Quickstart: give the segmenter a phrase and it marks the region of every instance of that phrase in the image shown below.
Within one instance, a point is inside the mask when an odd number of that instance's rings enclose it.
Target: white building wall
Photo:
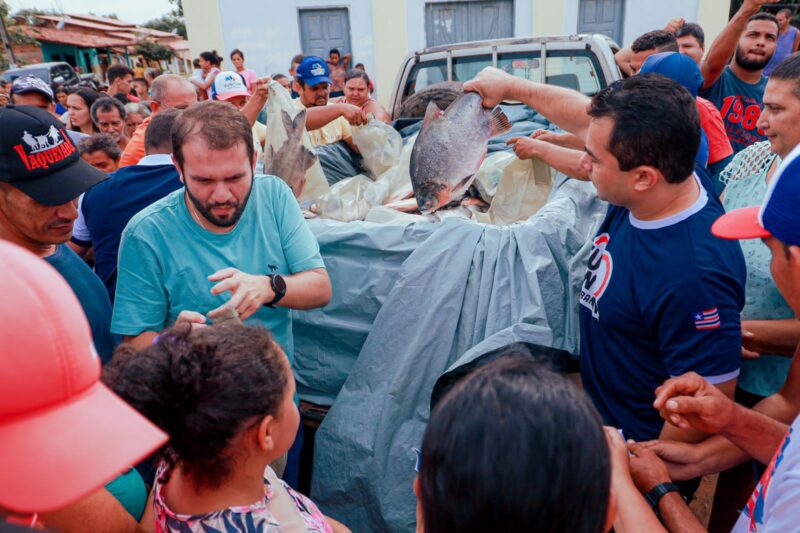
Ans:
[[[420,50],[426,47],[425,22],[425,10],[426,0],[406,0],[407,11],[406,28],[409,52]],[[514,21],[514,37],[528,37],[533,35],[533,2],[538,0],[514,0]],[[449,0],[434,0],[438,2]],[[382,0],[388,2],[393,0]]]
[[[292,56],[302,51],[299,23],[299,10],[303,8],[347,8],[349,12],[351,44],[354,62],[363,62],[368,72],[374,72],[375,64],[371,0],[352,0],[348,2],[317,0],[298,0],[255,4],[252,0],[219,0],[222,30],[225,48],[229,52],[237,47],[245,53],[246,66],[262,76],[280,72],[287,75]],[[231,62],[227,59],[223,67],[230,68]]]
[[[662,2],[635,0],[628,0],[625,4],[625,9],[623,33],[623,45],[629,44],[639,36],[649,31],[657,29],[663,29],[672,18],[682,17],[688,22],[698,22],[698,0],[671,0],[667,2]]]

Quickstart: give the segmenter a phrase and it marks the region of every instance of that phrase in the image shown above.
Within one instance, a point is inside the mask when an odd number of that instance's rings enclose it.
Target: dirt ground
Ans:
[[[714,494],[717,482],[718,474],[703,476],[701,484],[696,493],[695,497],[690,506],[692,510],[704,526],[707,528],[711,512]]]

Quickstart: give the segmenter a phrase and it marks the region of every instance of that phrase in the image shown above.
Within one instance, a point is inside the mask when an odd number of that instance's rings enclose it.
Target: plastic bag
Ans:
[[[370,173],[371,177],[376,178],[394,166],[399,162],[403,148],[402,138],[399,132],[384,122],[371,118],[366,125],[352,128],[352,137],[363,158],[363,165]]]
[[[298,200],[313,199],[329,193],[330,189],[309,136],[305,128],[305,110],[297,110],[288,91],[275,81],[268,84],[269,96],[267,104],[267,145],[264,153],[266,173],[278,176],[289,184]]]
[[[411,154],[416,137],[415,135],[408,140],[402,150],[401,155],[397,164],[379,176],[374,183],[367,189],[365,197],[372,206],[382,205],[410,197],[413,193],[410,175],[410,162]]]
[[[506,151],[502,151],[489,154],[481,165],[476,175],[473,185],[483,200],[491,204],[497,191],[498,186],[504,170],[507,165],[517,159],[516,155],[512,152]]]
[[[522,160],[516,159],[505,166],[489,210],[485,213],[476,213],[476,219],[481,222],[502,226],[506,226],[531,217],[546,203],[552,188],[551,168],[539,159]]]
[[[367,187],[373,183],[367,176],[359,175],[344,179],[331,187],[331,192],[319,198],[315,203],[315,212],[322,218],[332,219],[347,222],[364,219],[371,206],[363,197]]]

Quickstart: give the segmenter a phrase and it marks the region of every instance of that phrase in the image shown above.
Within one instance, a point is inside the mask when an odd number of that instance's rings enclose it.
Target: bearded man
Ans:
[[[774,15],[759,11],[762,5],[773,3],[777,0],[745,0],[741,7],[715,40],[701,66],[704,83],[699,95],[709,100],[719,109],[724,122],[727,134],[735,154],[754,143],[767,139],[763,131],[759,129],[758,122],[763,106],[763,97],[767,81],[763,72],[775,52],[779,29],[778,21]]]
[[[149,345],[161,330],[181,321],[199,325],[233,319],[259,324],[268,328],[289,359],[294,360],[290,309],[308,309],[327,305],[331,295],[330,281],[319,252],[319,245],[307,225],[289,187],[280,179],[273,176],[253,176],[256,162],[251,125],[237,108],[221,101],[206,101],[191,107],[177,118],[172,128],[172,158],[184,186],[146,208],[132,218],[122,234],[112,329],[138,349]]]

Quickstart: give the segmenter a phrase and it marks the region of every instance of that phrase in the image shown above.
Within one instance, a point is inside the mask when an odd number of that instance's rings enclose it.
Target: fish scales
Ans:
[[[482,107],[482,98],[477,93],[467,93],[453,101],[443,113],[434,104],[430,104],[411,155],[410,170],[413,189],[421,212],[428,214],[462,197],[469,188],[487,152],[487,142],[492,137],[509,130],[511,126],[507,118],[499,108],[488,110]]]

